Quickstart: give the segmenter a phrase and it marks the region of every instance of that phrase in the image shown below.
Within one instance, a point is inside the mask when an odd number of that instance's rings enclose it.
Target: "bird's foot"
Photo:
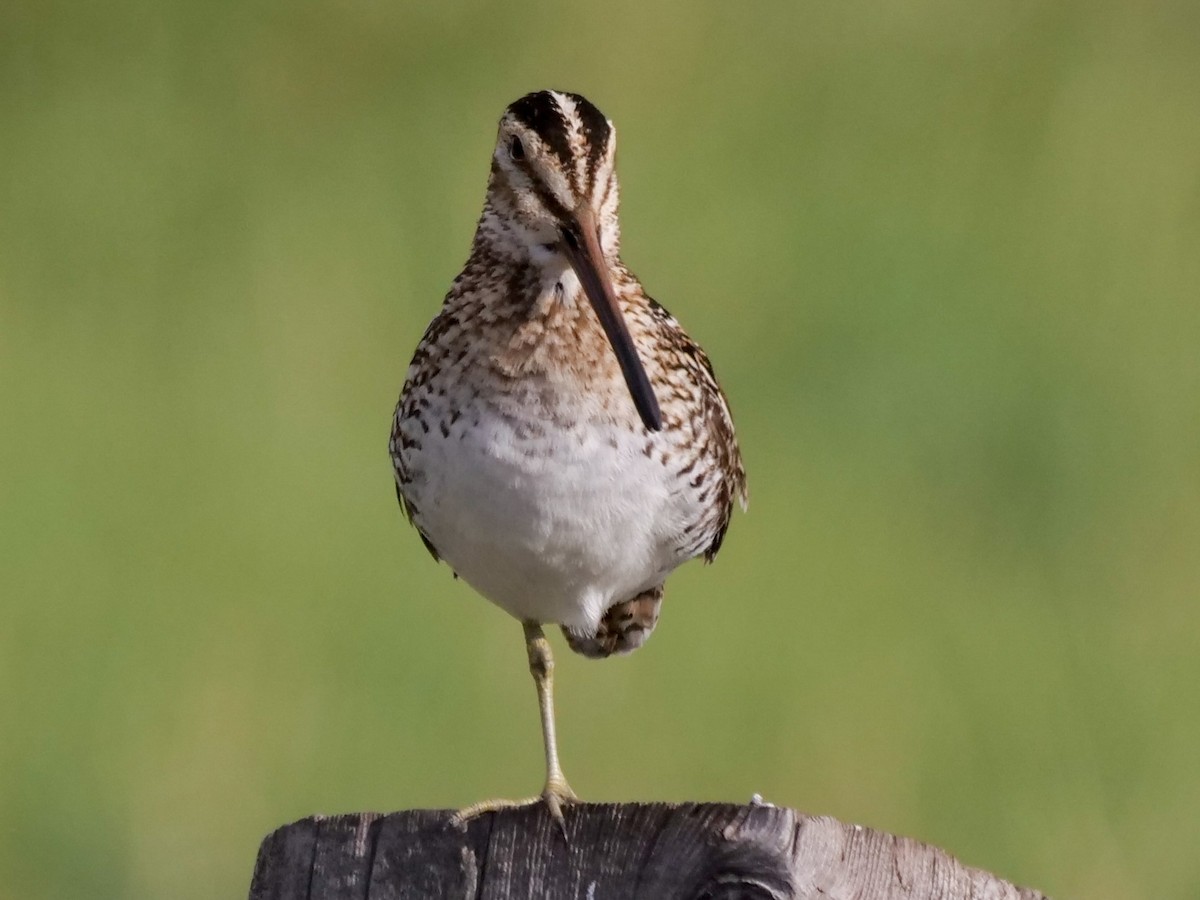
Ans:
[[[478,802],[457,811],[452,818],[453,824],[463,829],[469,821],[483,814],[545,803],[548,812],[566,838],[566,828],[563,812],[564,806],[580,802],[564,778],[550,779],[540,795],[520,800],[495,799]]]
[[[549,813],[558,825],[565,839],[566,835],[565,820],[563,814],[563,806],[579,802],[578,798],[565,780],[560,778],[547,783],[541,795],[540,799],[546,803]]]

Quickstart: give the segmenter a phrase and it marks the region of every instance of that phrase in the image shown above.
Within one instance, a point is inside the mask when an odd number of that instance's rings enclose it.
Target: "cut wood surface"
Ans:
[[[436,898],[514,900],[541,898],[693,900],[778,900],[784,898],[834,900],[900,898],[1036,900],[1044,895],[962,864],[942,850],[916,841],[768,804],[583,804],[567,808],[565,836],[541,805],[485,813],[460,826],[448,810],[414,810],[385,814],[364,813],[303,819],[269,834],[260,847],[249,900],[382,900],[388,898]]]

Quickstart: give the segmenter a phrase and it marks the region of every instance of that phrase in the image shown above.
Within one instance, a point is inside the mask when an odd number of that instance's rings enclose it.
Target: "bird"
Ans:
[[[460,812],[465,817],[510,805],[543,802],[565,834],[563,808],[579,801],[565,778],[558,755],[553,697],[553,654],[543,626],[559,626],[571,651],[593,659],[628,653],[642,646],[658,623],[666,577],[682,563],[701,556],[710,563],[721,547],[736,503],[747,507],[746,475],[727,400],[702,349],[663,306],[651,298],[621,259],[615,126],[597,107],[578,93],[541,89],[509,104],[499,122],[484,204],[467,260],[415,350],[394,413],[389,443],[399,504],[435,560],[445,561],[457,577],[522,623],[528,664],[538,696],[547,777],[541,795],[522,801],[485,801]]]

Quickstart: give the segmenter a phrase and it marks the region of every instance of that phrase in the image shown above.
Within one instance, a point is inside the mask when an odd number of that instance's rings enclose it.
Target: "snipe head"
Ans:
[[[501,119],[489,179],[487,198],[477,238],[488,242],[493,254],[540,268],[551,278],[576,278],[594,311],[614,352],[642,423],[653,432],[663,428],[659,405],[628,330],[613,287],[612,269],[619,250],[618,188],[615,170],[616,134],[613,125],[593,104],[580,95],[553,90],[528,94],[509,106]]]

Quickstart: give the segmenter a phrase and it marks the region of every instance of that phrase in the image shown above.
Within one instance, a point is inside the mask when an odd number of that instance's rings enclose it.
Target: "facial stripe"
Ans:
[[[569,219],[571,214],[550,188],[536,179],[530,179],[534,191],[548,211],[558,220],[565,221]]]
[[[536,195],[541,203],[552,215],[561,220],[566,220],[569,216],[567,208],[547,185],[543,183],[533,170],[528,160],[512,161],[524,184],[513,184],[507,174],[494,158],[492,164],[492,175],[506,186],[511,196],[516,197],[518,190],[530,190]]]

